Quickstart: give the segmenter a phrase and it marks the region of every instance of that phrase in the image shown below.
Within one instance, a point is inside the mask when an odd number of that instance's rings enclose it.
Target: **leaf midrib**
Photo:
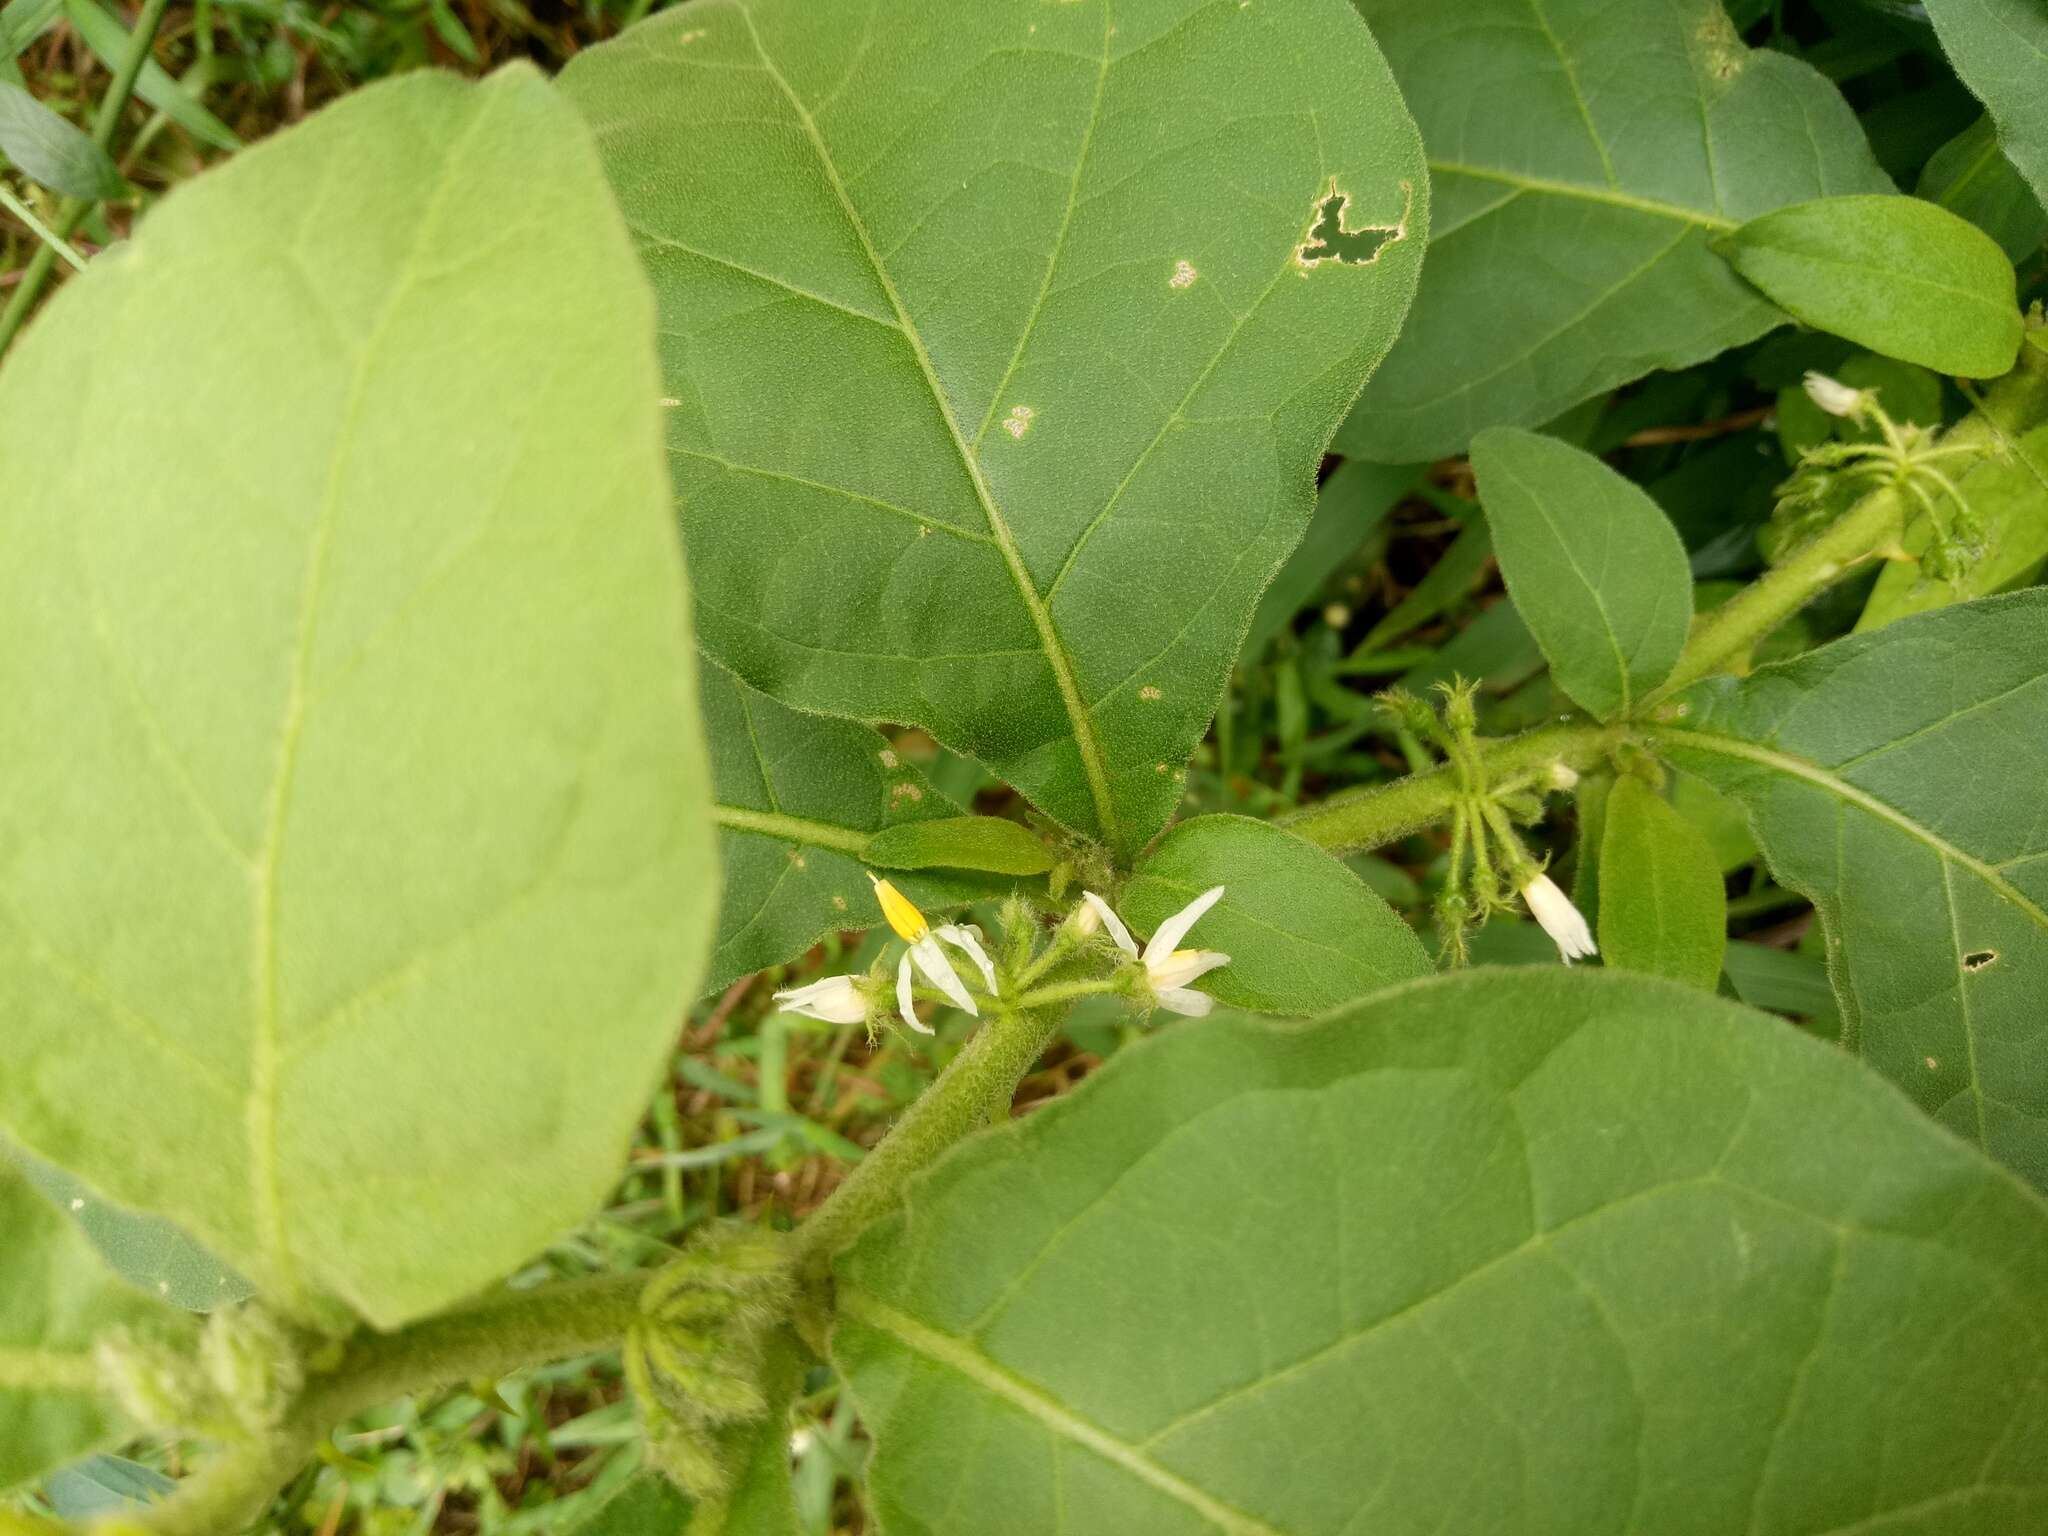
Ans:
[[[1961,868],[1967,869],[2040,928],[2048,931],[2048,912],[2005,879],[1998,869],[1959,848],[1903,812],[1813,762],[1732,736],[1665,726],[1649,726],[1643,730],[1652,739],[1680,749],[1690,748],[1748,761],[1815,786],[1889,824]]]
[[[278,957],[278,877],[285,824],[309,695],[309,671],[328,550],[340,497],[343,471],[361,423],[373,361],[396,316],[419,278],[419,255],[457,178],[454,172],[496,97],[484,90],[475,98],[475,110],[447,147],[391,290],[356,356],[303,575],[289,686],[280,726],[276,766],[266,806],[264,839],[254,869],[250,1073],[244,1108],[253,1222],[258,1243],[284,1298],[302,1295],[301,1279],[286,1236],[278,1147],[278,1080],[285,1060],[280,1037]]]
[[[764,812],[721,803],[713,807],[713,822],[720,827],[829,849],[857,857],[863,852],[869,839],[869,834],[832,824],[779,813]]]
[[[1431,158],[1428,163],[1432,174],[1459,176],[1502,184],[1521,191],[1607,205],[1721,232],[1733,232],[1741,226],[1738,221],[1681,205],[1633,195],[1615,188],[1600,188],[1505,170]]]
[[[1541,519],[1568,568],[1584,590],[1594,609],[1613,655],[1617,670],[1618,700],[1615,713],[1625,717],[1633,709],[1634,695],[1628,657],[1600,589],[1581,566],[1573,540],[1567,537],[1538,491],[1521,478],[1511,466],[1501,465],[1500,469],[1525,497]],[[1611,551],[1614,530],[1610,520],[1602,550]],[[1500,524],[1497,517],[1492,526],[1496,550],[1499,544]]]
[[[895,314],[937,410],[985,514],[996,543],[1038,637],[1071,725],[1073,737],[1095,806],[1099,832],[1105,843],[1118,843],[1119,826],[1102,750],[1065,646],[1043,598],[1032,581],[1013,534],[995,500],[939,382],[931,357],[845,186],[830,151],[810,113],[766,49],[747,5],[735,4],[764,70],[793,111],[850,228]]]

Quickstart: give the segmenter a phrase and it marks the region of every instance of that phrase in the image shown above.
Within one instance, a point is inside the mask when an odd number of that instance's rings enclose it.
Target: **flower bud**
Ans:
[[[1806,394],[1823,412],[1838,418],[1853,419],[1861,416],[1870,404],[1870,392],[1856,389],[1817,371],[1810,370],[1805,373],[1803,384]]]
[[[1547,875],[1538,873],[1521,887],[1521,894],[1531,914],[1558,947],[1564,963],[1595,955],[1597,951],[1587,920],[1560,888]]]

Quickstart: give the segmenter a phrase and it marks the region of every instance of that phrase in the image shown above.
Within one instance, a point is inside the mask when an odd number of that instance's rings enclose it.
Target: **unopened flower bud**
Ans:
[[[1861,416],[1870,404],[1870,392],[1854,388],[1817,371],[1810,370],[1805,373],[1803,384],[1806,394],[1823,412],[1838,418],[1853,419]]]

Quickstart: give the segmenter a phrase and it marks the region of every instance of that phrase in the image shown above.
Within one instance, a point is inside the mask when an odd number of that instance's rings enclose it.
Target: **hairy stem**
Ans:
[[[1387,784],[1341,794],[1280,819],[1287,829],[1332,852],[1369,849],[1424,829],[1446,818],[1469,793],[1458,766],[1449,764]],[[1627,737],[1626,726],[1585,722],[1548,726],[1483,746],[1476,757],[1489,783],[1497,788],[1513,781],[1540,776],[1555,765],[1579,771],[1601,760]]]
[[[1002,1005],[846,1180],[792,1235],[800,1271],[814,1276],[871,1221],[890,1210],[906,1182],[963,1137],[986,1125],[1049,1043],[1060,1019],[1057,1011],[1028,1011]]]
[[[1821,592],[1862,562],[1897,544],[1905,523],[1906,501],[1897,489],[1887,485],[1860,499],[1847,514],[1821,532],[1779,565],[1699,620],[1672,674],[1642,699],[1641,709],[1648,710],[1695,681],[1724,670]]]
[[[125,53],[97,110],[90,138],[102,150],[109,149],[123,112],[149,54],[169,0],[145,0]],[[74,232],[92,203],[87,199],[67,198],[60,204],[54,223],[55,244],[47,240],[35,251],[5,311],[0,311],[0,355],[5,353],[33,307],[54,266],[59,248]]]
[[[646,1273],[626,1273],[572,1281],[504,1294],[385,1335],[363,1334],[349,1341],[333,1368],[312,1373],[280,1424],[267,1435],[224,1448],[163,1502],[123,1515],[129,1526],[164,1536],[214,1536],[243,1529],[260,1517],[277,1490],[303,1466],[335,1424],[405,1394],[460,1381],[500,1376],[532,1364],[615,1347],[636,1315]]]

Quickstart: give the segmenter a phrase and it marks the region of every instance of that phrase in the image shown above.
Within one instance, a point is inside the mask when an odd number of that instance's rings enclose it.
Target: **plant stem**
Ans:
[[[647,1273],[631,1272],[565,1282],[502,1295],[385,1335],[363,1334],[349,1341],[333,1369],[312,1373],[280,1425],[268,1435],[224,1448],[164,1501],[124,1515],[131,1526],[162,1536],[215,1536],[245,1528],[259,1518],[276,1492],[305,1463],[334,1425],[399,1396],[452,1382],[500,1376],[534,1364],[616,1346],[636,1316]]]
[[[151,49],[169,0],[145,0],[127,49],[97,110],[90,138],[102,150],[110,149],[119,121]],[[5,310],[0,312],[0,356],[4,354],[25,321],[55,264],[57,247],[46,241],[34,254]],[[92,204],[88,199],[67,198],[59,206],[53,230],[58,246],[69,239]]]
[[[1090,979],[1054,985],[1028,993],[1018,1000],[1018,1007],[1028,1010],[1035,1010],[1057,1004],[1072,1002],[1087,997],[1117,992],[1122,989],[1115,980]]]
[[[907,1181],[965,1136],[987,1125],[993,1109],[1004,1104],[1049,1042],[1058,1024],[1058,1013],[1003,1007],[983,1025],[932,1085],[905,1112],[881,1143],[865,1157],[825,1203],[791,1234],[799,1273],[814,1276],[872,1220],[892,1209]]]
[[[1782,563],[1705,616],[1697,624],[1671,675],[1643,698],[1640,708],[1646,711],[1697,680],[1723,670],[1849,570],[1899,541],[1905,523],[1905,501],[1897,489],[1887,485],[1860,499],[1847,514],[1815,536]]]
[[[1398,781],[1340,795],[1282,818],[1280,825],[1330,851],[1339,852],[1373,848],[1431,826],[1448,815],[1468,792],[1456,766],[1448,763]],[[1628,737],[1626,726],[1583,722],[1548,726],[1483,746],[1477,756],[1490,785],[1499,788],[1507,781],[1539,775],[1555,764],[1579,771],[1599,761]]]
[[[5,185],[0,185],[0,205],[22,222],[41,242],[76,270],[83,270],[86,264],[85,260],[35,213],[34,209],[19,199]]]

